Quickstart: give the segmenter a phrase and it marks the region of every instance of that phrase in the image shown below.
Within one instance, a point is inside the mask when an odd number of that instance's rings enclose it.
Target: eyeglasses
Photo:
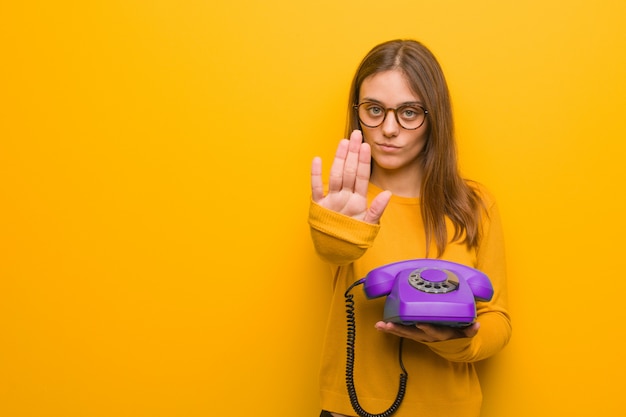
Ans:
[[[372,128],[380,126],[384,121],[389,111],[393,111],[397,123],[403,128],[409,130],[415,130],[422,126],[425,121],[428,111],[422,107],[416,104],[411,104],[403,105],[397,108],[384,108],[381,104],[373,102],[363,102],[353,106],[357,113],[360,122],[367,127]]]

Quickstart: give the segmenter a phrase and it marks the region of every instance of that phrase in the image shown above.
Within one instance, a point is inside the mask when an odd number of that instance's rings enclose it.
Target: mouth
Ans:
[[[387,152],[391,152],[396,151],[401,148],[399,146],[387,143],[376,143],[375,145],[381,150]]]

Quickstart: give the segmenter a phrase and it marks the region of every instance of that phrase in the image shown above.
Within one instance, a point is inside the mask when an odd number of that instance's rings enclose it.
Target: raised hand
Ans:
[[[368,144],[363,142],[361,132],[356,130],[351,133],[349,140],[345,139],[341,140],[337,149],[330,173],[328,194],[324,195],[322,176],[322,160],[318,157],[314,158],[312,165],[311,176],[312,197],[315,202],[326,208],[369,223],[378,223],[391,197],[391,192],[385,190],[376,196],[368,208],[367,203],[367,191],[369,182],[371,165],[371,150]]]

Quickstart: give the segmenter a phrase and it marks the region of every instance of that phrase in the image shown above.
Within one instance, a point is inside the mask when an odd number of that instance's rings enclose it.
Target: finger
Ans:
[[[370,145],[366,143],[362,143],[360,146],[360,150],[358,156],[358,164],[356,170],[355,186],[354,187],[355,193],[360,194],[358,195],[366,196],[369,185],[369,182],[371,170],[371,150]]]
[[[377,323],[376,328],[381,331],[400,337],[416,341],[421,343],[426,342],[432,342],[436,340],[427,334],[419,328],[415,326],[395,324],[391,323],[379,322],[381,325]]]
[[[402,336],[399,331],[394,324],[389,322],[380,321],[375,324],[375,328],[380,331],[381,331],[399,336]]]
[[[313,201],[318,202],[324,197],[323,183],[322,176],[322,159],[316,156],[313,160],[311,170],[311,183],[312,197]]]
[[[346,158],[348,152],[349,142],[347,139],[342,139],[338,145],[333,163],[331,167],[329,179],[329,192],[338,192],[342,189],[343,185],[343,175]]]
[[[362,139],[361,131],[355,130],[350,135],[348,151],[343,170],[343,188],[351,191],[355,191],[355,185],[359,162],[359,157],[361,149]]]
[[[465,337],[470,338],[476,336],[480,328],[480,324],[479,322],[475,322],[470,326],[464,329],[463,329],[462,333],[463,333]]]
[[[419,330],[414,327],[402,325],[389,322],[380,321],[375,324],[375,328],[380,331],[391,334],[401,337],[405,337],[415,339],[416,334]]]
[[[373,224],[377,224],[382,216],[391,198],[392,194],[390,191],[383,191],[375,197],[366,212],[363,221]]]

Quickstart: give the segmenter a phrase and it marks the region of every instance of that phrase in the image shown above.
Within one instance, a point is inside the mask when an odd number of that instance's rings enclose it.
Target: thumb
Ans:
[[[464,336],[468,338],[472,338],[473,337],[477,334],[480,327],[480,323],[479,322],[475,322],[470,326],[464,329],[463,330]]]
[[[378,223],[391,198],[392,194],[390,191],[383,191],[374,198],[370,206],[366,211],[363,221],[374,224]]]

